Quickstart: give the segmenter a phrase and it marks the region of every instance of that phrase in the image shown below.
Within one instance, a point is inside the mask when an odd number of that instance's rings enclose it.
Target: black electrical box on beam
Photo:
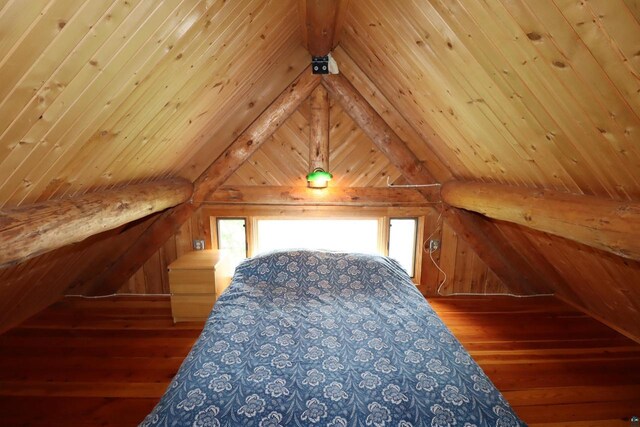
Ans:
[[[312,56],[312,74],[329,74],[329,56]]]

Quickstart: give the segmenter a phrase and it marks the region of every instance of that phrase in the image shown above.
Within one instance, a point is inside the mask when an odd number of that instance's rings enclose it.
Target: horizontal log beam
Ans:
[[[518,187],[496,184],[473,182],[449,182],[444,185],[441,192],[443,200],[451,206],[479,213],[488,217],[514,223],[562,237],[627,258],[640,260],[640,202],[625,202],[597,197]]]
[[[192,193],[192,184],[186,180],[176,179],[128,186],[118,189],[91,193],[70,199],[54,200],[0,211],[0,267],[4,267],[69,244],[81,241],[93,235],[109,230],[159,211],[172,207],[189,199]]]
[[[120,255],[109,267],[98,276],[90,286],[89,295],[107,294],[114,292],[146,262],[191,216],[205,199],[231,176],[289,117],[320,83],[320,77],[312,74],[308,66],[252,123],[195,181],[192,203],[186,203],[166,212],[151,225],[137,241]]]
[[[420,193],[410,188],[362,187],[350,187],[342,188],[329,186],[328,188],[320,190],[304,187],[262,186],[222,186],[211,195],[205,202],[236,204],[276,205],[312,205],[317,206],[332,205],[392,207],[397,206],[426,206],[428,203]],[[431,190],[435,192],[440,190]]]
[[[343,75],[338,74],[323,76],[323,84],[331,95],[338,101],[346,112],[361,128],[377,147],[394,165],[411,184],[421,184],[434,183],[435,179],[422,163],[404,142]],[[546,288],[542,275],[527,263],[524,258],[510,249],[510,244],[501,237],[493,224],[488,224],[480,215],[468,214],[456,209],[447,209],[444,216],[456,233],[464,237],[472,248],[491,270],[509,286],[524,290],[529,293],[534,293]],[[430,202],[440,202],[440,197],[436,196],[425,186],[416,189]]]
[[[324,76],[323,84],[331,95],[338,101],[347,113],[376,146],[394,165],[411,184],[429,184],[436,183],[435,179],[422,163],[393,130],[342,74]],[[439,201],[437,194],[425,187],[417,189],[431,202]]]

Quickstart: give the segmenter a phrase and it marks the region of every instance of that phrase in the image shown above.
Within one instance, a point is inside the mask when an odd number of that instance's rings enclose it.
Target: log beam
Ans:
[[[214,203],[263,205],[298,205],[321,206],[369,206],[384,207],[407,206],[426,206],[427,202],[421,194],[410,188],[364,187],[329,187],[320,191],[304,187],[262,186],[222,186],[205,201]],[[434,188],[434,192],[440,191]]]
[[[299,7],[303,43],[312,56],[325,56],[338,44],[348,5],[348,0],[299,0]]]
[[[546,289],[543,276],[521,256],[512,250],[507,250],[511,246],[500,235],[493,224],[488,223],[479,216],[466,213],[456,209],[445,210],[444,216],[456,233],[462,236],[489,268],[509,286],[513,286],[528,293],[535,293]],[[413,184],[423,184],[434,183],[435,179],[415,155],[384,120],[368,103],[343,75],[324,75],[323,84],[331,95],[336,99],[351,118],[359,125],[380,151],[384,153],[400,172],[407,181]],[[416,189],[431,203],[440,201],[440,197],[436,197],[428,187],[421,187]]]
[[[194,183],[194,191],[193,202],[197,205],[222,184],[276,131],[312,92],[320,84],[320,76],[312,74],[308,66],[255,121],[207,168]]]
[[[331,95],[338,101],[346,112],[371,140],[381,152],[385,154],[400,171],[407,181],[413,184],[432,184],[437,183],[435,179],[422,163],[385,121],[370,105],[345,77],[339,74],[323,76],[323,84]],[[439,202],[439,196],[427,187],[417,189],[431,202]]]
[[[571,240],[630,259],[640,260],[640,202],[625,202],[597,197],[564,193],[548,190],[530,189],[497,184],[474,182],[448,182],[442,188],[442,198],[447,203],[458,208],[476,212],[488,217],[514,223]]]
[[[96,278],[90,286],[89,295],[106,294],[114,292],[132,275],[186,222],[205,199],[222,184],[274,133],[311,93],[320,83],[320,78],[312,73],[308,66],[260,115],[195,181],[192,202],[184,204],[164,214],[130,247],[106,270]]]
[[[91,193],[69,199],[54,200],[0,211],[0,267],[18,263],[35,256],[85,239],[93,235],[109,230],[159,211],[175,206],[189,199],[192,193],[192,184],[186,180],[176,179],[128,186],[120,189]]]
[[[328,92],[320,85],[312,91],[310,98],[309,146],[309,171],[320,168],[329,173],[329,116],[330,114]]]

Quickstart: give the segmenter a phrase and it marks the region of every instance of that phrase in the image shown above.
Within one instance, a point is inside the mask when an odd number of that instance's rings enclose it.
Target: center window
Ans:
[[[380,231],[380,220],[375,218],[369,219],[263,219],[257,218],[255,225],[256,230],[255,255],[275,250],[290,249],[321,249],[337,251],[366,253],[375,254],[380,253],[381,244]]]

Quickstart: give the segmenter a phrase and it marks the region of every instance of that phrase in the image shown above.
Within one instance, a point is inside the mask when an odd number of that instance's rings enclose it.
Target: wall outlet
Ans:
[[[433,252],[439,249],[440,247],[440,240],[430,240],[429,243],[429,248],[430,252]]]
[[[197,251],[204,250],[205,248],[205,241],[200,239],[194,239],[193,242],[193,249]]]

